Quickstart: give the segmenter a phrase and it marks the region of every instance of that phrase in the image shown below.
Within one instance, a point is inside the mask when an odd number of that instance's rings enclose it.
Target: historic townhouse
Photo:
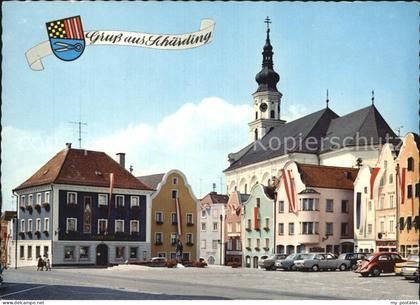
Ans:
[[[225,260],[226,264],[230,264],[235,263],[238,265],[242,265],[243,249],[242,238],[243,234],[242,215],[243,209],[243,205],[248,199],[250,195],[238,193],[240,192],[235,191],[230,194],[228,202],[226,207],[225,228],[224,240],[225,242]]]
[[[375,225],[376,251],[396,251],[396,238],[397,224],[396,215],[397,211],[396,206],[395,159],[396,156],[393,145],[389,144],[385,144],[382,148],[378,161],[371,175],[371,183],[373,186],[373,192],[372,196],[374,201],[376,225]]]
[[[358,163],[375,166],[382,145],[388,140],[392,143],[397,144],[399,139],[383,118],[375,106],[373,96],[371,105],[343,116],[340,116],[330,109],[328,97],[325,108],[289,122],[281,119],[281,105],[282,93],[276,88],[280,78],[273,68],[273,48],[271,44],[269,35],[270,29],[267,29],[267,35],[262,54],[263,58],[261,71],[255,77],[258,87],[253,95],[253,119],[249,124],[249,133],[250,143],[239,151],[228,155],[229,167],[224,171],[226,178],[226,186],[229,193],[236,190],[245,193],[249,193],[251,187],[257,182],[267,185],[269,179],[273,176],[279,177],[281,170],[289,160],[304,164],[353,167]]]
[[[249,267],[258,268],[258,261],[266,258],[274,253],[274,225],[275,193],[273,188],[265,186],[261,184],[257,184],[252,187],[248,200],[244,203],[243,212],[243,220],[244,232],[242,238],[242,243],[244,246],[244,266]]]
[[[171,170],[165,174],[158,174],[140,177],[136,177],[144,184],[155,190],[151,197],[151,252],[153,257],[165,257],[172,260],[176,259],[176,249],[177,239],[181,242],[183,249],[182,260],[194,260],[199,258],[198,244],[199,236],[197,215],[199,208],[199,203],[194,195],[185,175],[180,170]]]
[[[282,169],[277,190],[276,225],[276,248],[278,253],[311,252],[319,251],[340,253],[353,251],[353,183],[359,169],[340,167],[336,167],[301,164],[290,161]]]
[[[11,255],[14,250],[12,242],[13,225],[15,224],[16,218],[16,211],[6,211],[1,214],[1,218],[0,222],[1,226],[0,235],[0,262],[2,267],[9,266],[11,263]]]
[[[67,148],[61,151],[38,170],[34,175],[13,190],[19,200],[18,220],[19,224],[18,241],[18,265],[36,265],[36,258],[45,254],[51,258],[52,265],[103,265],[121,263],[129,259],[145,259],[150,257],[150,197],[151,189],[140,182],[124,168],[124,154],[119,154],[120,164],[102,152],[71,148],[71,144],[67,144]]]
[[[398,187],[396,188],[398,201],[399,220],[398,229],[398,244],[399,252],[404,256],[411,254],[419,254],[419,230],[420,226],[419,211],[420,192],[419,179],[419,165],[420,137],[414,133],[408,133],[404,138],[399,154],[396,160],[397,181]]]
[[[200,222],[200,256],[206,259],[210,265],[217,264],[221,265],[225,262],[223,243],[225,230],[223,226],[224,225],[223,221],[226,219],[225,214],[225,207],[229,199],[228,195],[222,195],[215,192],[211,192],[200,200],[200,204],[201,206],[199,218]]]

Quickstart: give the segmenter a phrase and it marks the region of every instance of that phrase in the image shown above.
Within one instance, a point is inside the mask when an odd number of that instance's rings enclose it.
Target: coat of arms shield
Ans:
[[[47,30],[52,50],[55,56],[62,60],[67,61],[73,61],[81,56],[85,48],[85,42],[83,29],[81,20],[80,16],[75,16],[68,18],[52,21],[46,23]]]

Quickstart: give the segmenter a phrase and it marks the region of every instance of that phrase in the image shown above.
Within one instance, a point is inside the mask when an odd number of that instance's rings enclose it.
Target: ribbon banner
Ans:
[[[101,30],[84,32],[84,36],[86,41],[86,46],[103,45],[107,45],[130,46],[169,50],[181,50],[199,47],[212,42],[215,23],[212,19],[202,19],[199,31],[190,33],[173,35],[169,34],[152,34],[139,32],[113,31]],[[44,41],[28,50],[25,54],[26,58],[31,69],[35,71],[40,71],[44,69],[41,60],[45,57],[53,54],[49,41]]]

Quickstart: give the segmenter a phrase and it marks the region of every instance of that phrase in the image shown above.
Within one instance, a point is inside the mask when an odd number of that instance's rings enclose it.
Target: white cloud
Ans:
[[[251,110],[250,105],[233,105],[217,97],[204,98],[199,104],[186,103],[175,112],[165,117],[155,125],[151,125],[140,123],[120,129],[111,134],[101,136],[88,142],[84,145],[87,149],[104,151],[113,157],[119,152],[125,152],[127,156],[126,164],[134,166],[134,175],[143,175],[167,171],[176,167],[185,173],[198,198],[201,190],[202,195],[209,191],[213,182],[218,184],[218,192],[220,188],[220,179],[223,175],[222,170],[227,167],[227,154],[236,150],[247,144],[248,138],[248,123]],[[25,130],[6,125],[3,129],[2,158],[2,189],[5,208],[15,208],[11,203],[11,190],[28,178],[47,161],[63,148],[69,137],[68,127],[62,126],[49,133],[45,133],[33,130]]]

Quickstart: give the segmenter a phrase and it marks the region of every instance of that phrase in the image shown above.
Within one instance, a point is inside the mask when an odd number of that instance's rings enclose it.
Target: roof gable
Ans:
[[[165,174],[161,173],[163,174],[155,174],[151,175],[143,176],[136,177],[139,181],[146,185],[150,187],[151,189],[156,190],[160,182],[162,181]]]

